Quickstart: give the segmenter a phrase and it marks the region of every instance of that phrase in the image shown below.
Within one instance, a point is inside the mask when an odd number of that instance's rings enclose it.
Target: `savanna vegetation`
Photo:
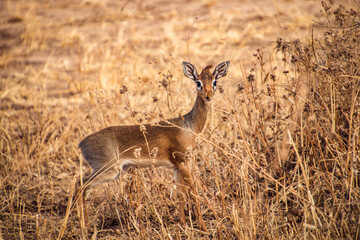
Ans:
[[[1,2],[0,44],[0,239],[280,239],[360,239],[360,48],[360,5],[355,1],[260,1],[256,7],[252,1],[175,1],[168,3],[161,1],[10,1]],[[187,151],[186,166],[191,170],[197,190],[203,217],[209,232],[199,231],[190,202],[186,209],[187,226],[180,225],[173,172],[164,168],[131,169],[122,179],[92,188],[86,198],[89,222],[86,227],[76,208],[70,209],[75,183],[79,177],[89,172],[77,146],[86,135],[111,125],[151,123],[187,113],[195,101],[195,84],[183,76],[181,63],[184,59],[201,68],[227,60],[231,62],[229,74],[219,81],[204,132],[198,136],[197,145]]]

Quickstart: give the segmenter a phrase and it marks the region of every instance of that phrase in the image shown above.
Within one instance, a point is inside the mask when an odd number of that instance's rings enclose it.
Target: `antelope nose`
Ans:
[[[208,101],[212,100],[209,98],[211,97],[206,96],[205,99]]]

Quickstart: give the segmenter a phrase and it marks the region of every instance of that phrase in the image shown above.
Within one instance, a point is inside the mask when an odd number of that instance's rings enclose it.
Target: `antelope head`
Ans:
[[[196,68],[190,63],[183,61],[183,71],[185,76],[191,79],[196,83],[197,87],[197,94],[205,103],[211,100],[216,90],[217,80],[225,76],[226,76],[229,66],[230,62],[228,61],[223,62],[216,66],[212,74],[210,71],[211,65],[206,66],[202,71],[200,75],[198,75]]]

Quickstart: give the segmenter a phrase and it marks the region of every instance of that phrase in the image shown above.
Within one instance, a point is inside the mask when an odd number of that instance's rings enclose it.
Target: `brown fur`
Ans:
[[[101,130],[88,136],[80,142],[79,146],[85,159],[94,171],[91,174],[83,179],[85,193],[86,188],[117,179],[120,173],[117,167],[120,165],[120,170],[125,171],[130,167],[136,167],[161,166],[173,169],[175,173],[175,179],[180,185],[183,192],[187,192],[187,186],[189,186],[192,194],[196,195],[196,189],[194,188],[190,173],[183,165],[185,152],[188,147],[196,145],[195,138],[203,129],[206,121],[209,104],[214,92],[213,83],[215,77],[219,78],[225,76],[230,62],[225,62],[217,66],[217,69],[225,69],[223,73],[214,76],[209,70],[212,66],[207,66],[198,77],[195,67],[188,63],[183,62],[184,71],[191,71],[190,75],[185,73],[185,75],[196,81],[202,81],[202,89],[198,89],[196,101],[191,111],[183,116],[150,125],[113,126]],[[205,231],[207,230],[201,214],[199,202],[194,197],[200,228]],[[180,221],[185,225],[184,198],[180,205]],[[140,156],[134,156],[134,150],[141,148]],[[157,152],[156,156],[151,156],[151,152],[157,148]],[[77,185],[79,191],[81,186],[80,181]]]

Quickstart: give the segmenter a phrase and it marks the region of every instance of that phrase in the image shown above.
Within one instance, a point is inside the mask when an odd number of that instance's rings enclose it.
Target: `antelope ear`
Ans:
[[[198,77],[198,75],[195,67],[190,63],[183,61],[182,63],[183,67],[183,71],[185,76],[193,80],[194,81],[196,81]]]
[[[215,79],[216,80],[225,76],[226,76],[229,66],[230,62],[228,61],[224,61],[226,62],[223,62],[216,66],[215,71],[214,69],[213,75]]]

